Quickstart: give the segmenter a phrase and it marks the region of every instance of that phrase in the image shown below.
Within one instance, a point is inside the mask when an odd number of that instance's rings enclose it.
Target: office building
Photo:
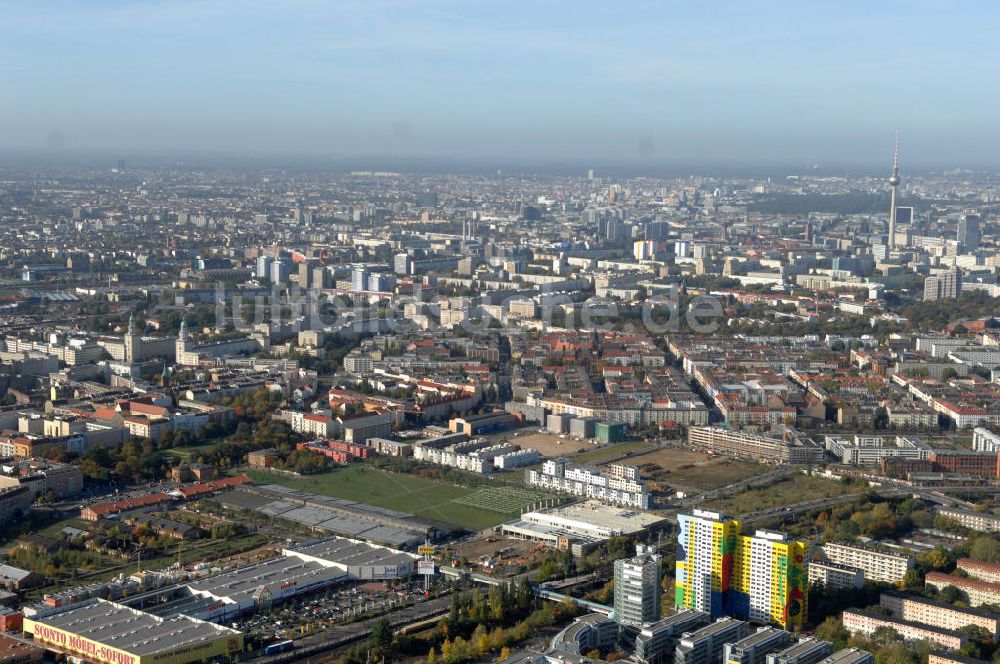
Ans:
[[[281,259],[277,259],[272,262],[270,266],[270,279],[272,283],[279,284],[287,283],[291,269],[288,261]]]
[[[716,664],[720,662],[725,644],[745,637],[750,631],[750,626],[745,622],[731,618],[724,617],[707,626],[682,636],[675,650],[674,664]]]
[[[619,506],[649,509],[653,503],[649,487],[640,479],[636,468],[619,464],[611,464],[603,471],[591,468],[573,466],[566,458],[557,458],[545,461],[540,470],[529,469],[526,473],[525,480],[527,484],[544,490],[575,495]]]
[[[688,609],[677,609],[673,613],[654,623],[643,625],[635,639],[634,646],[634,653],[637,660],[643,664],[669,664],[672,660],[674,652],[682,635],[696,630],[709,624],[711,620],[707,613]]]
[[[737,641],[725,644],[722,661],[728,664],[766,664],[767,655],[777,650],[782,649],[792,642],[792,634],[785,630],[772,627],[761,627],[754,633]]]
[[[940,274],[927,277],[924,282],[924,301],[935,301],[941,299],[958,298],[962,291],[962,273],[960,269],[956,267],[948,270]]]
[[[979,248],[980,238],[980,226],[981,218],[979,214],[967,212],[960,219],[958,224],[957,239],[959,243],[966,253],[972,252]]]
[[[351,290],[356,291],[364,291],[368,290],[368,282],[370,274],[365,268],[353,268],[351,275]]]
[[[636,557],[615,561],[614,614],[615,619],[619,624],[636,626],[657,621],[660,616],[660,597],[662,589],[660,583],[661,557],[654,546],[636,545]]]
[[[797,643],[777,652],[766,655],[765,664],[815,664],[833,654],[833,647],[831,643],[811,637],[799,639]]]
[[[837,652],[820,661],[820,664],[874,664],[874,658],[872,654],[866,651],[856,648],[847,648]]]

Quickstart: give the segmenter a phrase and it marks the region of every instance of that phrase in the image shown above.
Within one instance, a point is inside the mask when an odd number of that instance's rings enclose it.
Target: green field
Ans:
[[[410,513],[426,518],[454,524],[470,530],[481,530],[516,517],[520,511],[498,512],[464,500],[476,493],[476,489],[413,475],[386,472],[359,465],[352,465],[317,475],[297,477],[257,470],[244,470],[257,483],[279,484],[313,493],[351,500]]]
[[[506,515],[516,515],[525,509],[537,504],[540,500],[552,497],[525,487],[507,486],[498,486],[496,487],[485,487],[478,489],[469,495],[456,500],[461,504]]]
[[[202,452],[209,452],[215,449],[217,445],[217,441],[212,441],[206,443],[175,447],[164,450],[164,454],[169,454],[177,457],[186,462],[191,461],[197,457],[197,453]]]

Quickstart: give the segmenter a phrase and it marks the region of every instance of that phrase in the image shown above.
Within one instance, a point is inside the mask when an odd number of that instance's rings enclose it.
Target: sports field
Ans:
[[[418,516],[454,524],[470,530],[480,530],[514,518],[519,514],[519,507],[506,511],[496,511],[499,502],[475,498],[482,490],[412,475],[387,472],[358,465],[351,465],[317,475],[297,477],[263,471],[248,470],[244,471],[256,482],[278,484],[310,492],[412,513]]]
[[[475,490],[472,494],[456,500],[461,504],[505,515],[516,515],[524,509],[537,505],[541,499],[552,498],[526,487],[506,486],[499,486],[495,487],[485,487]]]

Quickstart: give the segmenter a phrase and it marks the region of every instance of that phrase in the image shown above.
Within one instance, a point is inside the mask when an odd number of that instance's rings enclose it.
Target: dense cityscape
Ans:
[[[129,164],[6,168],[0,178],[2,374],[0,509],[3,519],[2,662],[56,659],[115,663],[223,661],[634,662],[638,664],[961,664],[994,658],[1000,621],[1000,272],[995,175],[971,171],[908,173],[897,157],[883,174],[636,177],[600,173],[437,173]]]
[[[1000,5],[988,0],[849,2],[683,2],[659,0],[0,0],[0,574],[0,664],[1000,664],[1000,90]]]

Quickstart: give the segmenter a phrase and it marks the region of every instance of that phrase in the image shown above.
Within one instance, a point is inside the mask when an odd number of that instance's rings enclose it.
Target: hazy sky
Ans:
[[[940,0],[733,2],[719,0],[662,2],[516,1],[180,0],[121,1],[115,0],[0,0],[0,146],[68,150],[215,150],[229,152],[438,157],[669,162],[869,163],[890,160],[894,128],[902,130],[904,164],[973,165],[1000,162],[1000,3]]]

